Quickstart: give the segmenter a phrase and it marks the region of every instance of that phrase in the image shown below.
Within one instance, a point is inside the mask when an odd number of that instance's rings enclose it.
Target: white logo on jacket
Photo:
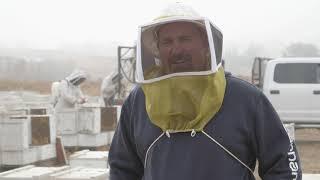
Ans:
[[[294,176],[293,180],[296,180],[298,178],[298,174],[299,166],[297,160],[296,152],[293,150],[295,150],[294,148],[293,141],[294,140],[290,139],[290,148],[288,154],[289,166],[291,170],[291,174]]]

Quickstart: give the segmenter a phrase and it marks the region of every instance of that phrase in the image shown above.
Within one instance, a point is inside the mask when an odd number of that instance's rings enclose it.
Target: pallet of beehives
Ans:
[[[108,151],[99,151],[81,150],[83,151],[78,151],[69,156],[69,163],[71,167],[79,167],[104,168],[108,168],[108,162],[107,164],[108,156]]]
[[[109,170],[104,168],[104,169],[93,168],[75,167],[77,168],[72,168],[64,171],[53,174],[50,175],[51,180],[80,180],[78,179],[85,180],[104,180],[109,179]]]
[[[69,166],[55,167],[36,167],[32,165],[31,165],[23,167],[0,173],[0,180],[49,180],[49,175],[52,174],[56,173],[60,171],[66,170],[70,168]]]

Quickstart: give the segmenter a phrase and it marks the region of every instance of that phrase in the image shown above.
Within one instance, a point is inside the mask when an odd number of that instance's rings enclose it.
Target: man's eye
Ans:
[[[170,45],[172,41],[168,40],[164,40],[160,42],[160,44],[165,46]]]
[[[181,36],[180,41],[185,42],[191,41],[193,39],[190,37],[182,37]]]

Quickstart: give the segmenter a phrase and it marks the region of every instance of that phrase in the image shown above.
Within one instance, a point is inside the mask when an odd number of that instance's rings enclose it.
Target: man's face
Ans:
[[[165,69],[165,73],[168,74],[179,72],[184,72],[205,71],[210,69],[210,61],[208,55],[209,54],[208,41],[205,34],[205,31],[200,29],[201,28],[192,23],[188,22],[176,22],[164,25],[158,30],[158,45],[160,58]]]

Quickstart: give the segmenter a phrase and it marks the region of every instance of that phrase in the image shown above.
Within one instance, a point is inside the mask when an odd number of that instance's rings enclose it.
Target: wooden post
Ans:
[[[57,136],[59,137],[56,137],[56,154],[57,160],[59,164],[67,165],[68,163],[68,162],[65,151],[61,138],[62,137]]]

